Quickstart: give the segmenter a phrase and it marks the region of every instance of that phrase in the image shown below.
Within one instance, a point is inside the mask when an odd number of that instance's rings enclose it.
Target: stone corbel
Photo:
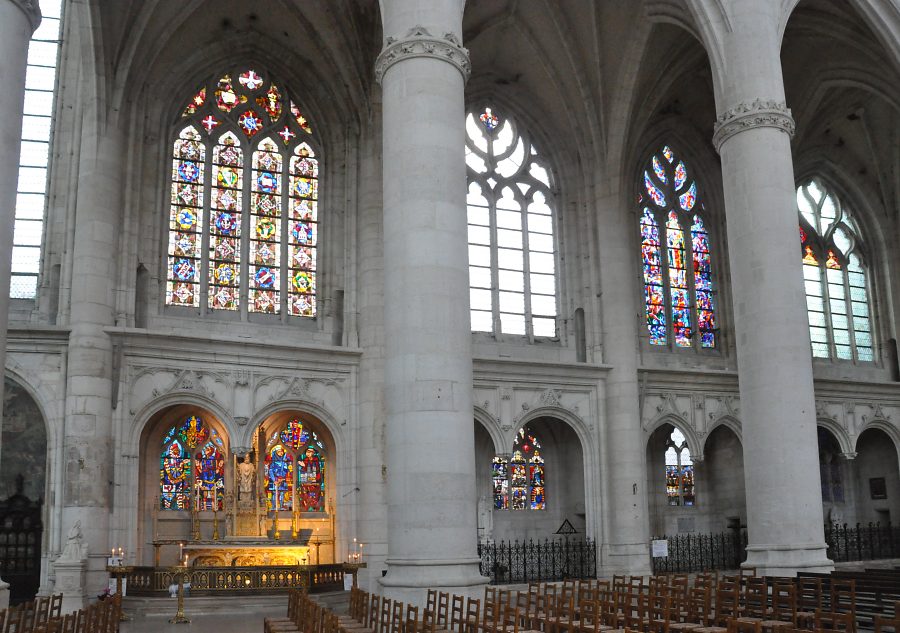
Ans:
[[[23,11],[31,24],[32,32],[37,29],[41,21],[42,15],[37,0],[11,0],[13,4]]]
[[[858,453],[856,452],[844,452],[840,454],[840,456],[847,461],[849,461],[853,460],[857,457]]]
[[[249,454],[252,449],[250,447],[238,446],[233,446],[231,450],[237,457],[242,458]]]
[[[463,76],[463,80],[467,81],[471,73],[471,66],[468,50],[463,47],[458,37],[451,33],[446,33],[440,38],[433,36],[423,26],[415,26],[401,39],[390,37],[386,39],[384,48],[376,60],[375,69],[376,80],[381,84],[385,73],[395,63],[408,59],[419,57],[429,57],[447,62],[457,68]]]
[[[714,127],[713,144],[720,153],[722,145],[730,138],[741,132],[760,127],[769,127],[778,129],[793,137],[795,129],[795,124],[790,111],[784,102],[757,100],[749,103],[742,103],[728,110],[719,116]]]

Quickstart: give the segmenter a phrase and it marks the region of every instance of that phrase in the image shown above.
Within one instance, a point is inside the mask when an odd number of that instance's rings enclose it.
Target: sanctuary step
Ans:
[[[186,616],[240,614],[251,612],[283,613],[287,607],[287,595],[272,594],[262,595],[231,595],[184,597]],[[126,597],[122,603],[124,612],[134,619],[149,618],[171,618],[177,610],[177,599],[168,597]]]

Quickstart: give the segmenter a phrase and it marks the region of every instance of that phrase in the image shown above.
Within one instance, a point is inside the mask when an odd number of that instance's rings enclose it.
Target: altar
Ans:
[[[334,562],[332,539],[323,540],[310,529],[300,529],[293,536],[289,532],[286,538],[228,536],[220,539],[193,540],[160,539],[154,540],[154,566],[159,566],[164,562],[171,559],[177,550],[177,561],[190,567],[233,567],[315,565]]]

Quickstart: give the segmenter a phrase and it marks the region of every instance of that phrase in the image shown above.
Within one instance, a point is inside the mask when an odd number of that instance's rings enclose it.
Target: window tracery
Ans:
[[[300,418],[293,418],[283,427],[272,434],[267,443],[264,477],[266,485],[267,509],[280,511],[325,512],[325,493],[326,479],[325,446],[317,434],[306,426]]]
[[[849,211],[835,194],[820,180],[814,179],[797,188],[797,201],[800,218],[800,238],[812,353],[814,357],[845,360],[874,361],[872,326],[870,312],[867,268],[860,244],[860,232]]]
[[[165,304],[207,311],[253,313],[307,317],[316,317],[318,160],[313,150],[310,125],[293,98],[268,77],[251,69],[224,74],[199,89],[183,109],[172,153],[171,199]]]
[[[473,331],[544,337],[557,337],[557,292],[553,197],[550,187],[550,174],[534,146],[515,122],[489,107],[480,112],[470,112],[466,118],[466,158],[468,178],[467,198],[471,318]]]
[[[541,453],[542,447],[538,438],[529,430],[524,427],[518,430],[511,457],[495,456],[492,461],[492,484],[495,509],[530,510],[546,510],[545,477],[545,461]]]
[[[695,502],[693,465],[689,448],[682,432],[676,427],[667,439],[665,447],[666,476],[666,492],[669,505],[678,506],[693,506]]]
[[[223,510],[225,466],[225,448],[221,437],[197,415],[192,415],[170,427],[162,441],[163,447],[160,460],[160,509],[165,510],[190,510],[192,502],[195,510]]]
[[[651,345],[673,345],[677,348],[715,348],[717,344],[716,301],[712,271],[709,235],[701,213],[704,208],[692,171],[670,146],[666,145],[649,160],[642,174],[643,187],[637,198],[641,209],[640,226],[643,276],[645,295],[645,315]]]

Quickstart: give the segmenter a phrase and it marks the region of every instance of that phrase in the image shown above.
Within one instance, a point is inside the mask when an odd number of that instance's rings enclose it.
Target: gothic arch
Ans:
[[[506,443],[503,433],[496,422],[493,416],[481,407],[476,405],[474,408],[474,420],[481,425],[492,440],[495,454],[505,454],[509,451],[509,447],[512,442]]]
[[[694,459],[702,459],[703,451],[705,442],[701,441],[692,424],[689,423],[680,416],[673,413],[666,413],[653,420],[649,425],[645,426],[645,446],[656,431],[667,424],[677,428],[683,433],[689,450]]]
[[[518,429],[539,418],[553,418],[568,424],[575,432],[580,442],[585,455],[586,462],[595,449],[591,431],[587,425],[578,415],[562,407],[548,406],[541,406],[529,410],[516,421],[507,445],[511,447]]]
[[[743,439],[740,421],[732,416],[728,415],[723,415],[710,424],[706,432],[701,448],[704,449],[700,454],[704,454],[706,443],[711,433],[720,426],[726,426],[735,434],[742,446],[743,446]]]
[[[14,367],[10,367],[9,353],[4,377],[12,381],[30,396],[40,411],[47,434],[48,450],[56,447],[54,428],[50,427],[52,417],[47,413],[53,405],[49,405],[50,394],[44,394],[42,387],[43,381],[35,378],[16,362]]]
[[[844,428],[834,420],[829,418],[817,417],[817,426],[829,432],[834,438],[842,453],[851,453],[854,449],[854,443],[850,438],[848,434]]]
[[[148,432],[148,425],[158,417],[161,412],[168,408],[179,405],[194,406],[207,411],[214,416],[228,436],[232,446],[236,445],[235,440],[238,435],[238,426],[231,415],[216,400],[201,394],[181,391],[167,394],[154,399],[143,406],[135,415],[131,416],[130,428],[123,429],[122,438],[123,448],[127,447],[132,450],[132,454],[136,454],[142,437]]]
[[[889,420],[882,418],[874,418],[865,423],[863,427],[859,429],[853,441],[853,452],[858,452],[859,438],[868,430],[873,429],[877,429],[886,433],[893,443],[898,459],[900,463],[900,431]]]
[[[340,423],[337,419],[323,404],[301,399],[291,399],[289,400],[278,400],[270,403],[255,413],[234,437],[233,446],[247,447],[252,446],[253,436],[259,426],[272,416],[282,412],[294,411],[311,415],[327,430],[334,445],[335,456],[349,448],[343,430],[347,423]]]

